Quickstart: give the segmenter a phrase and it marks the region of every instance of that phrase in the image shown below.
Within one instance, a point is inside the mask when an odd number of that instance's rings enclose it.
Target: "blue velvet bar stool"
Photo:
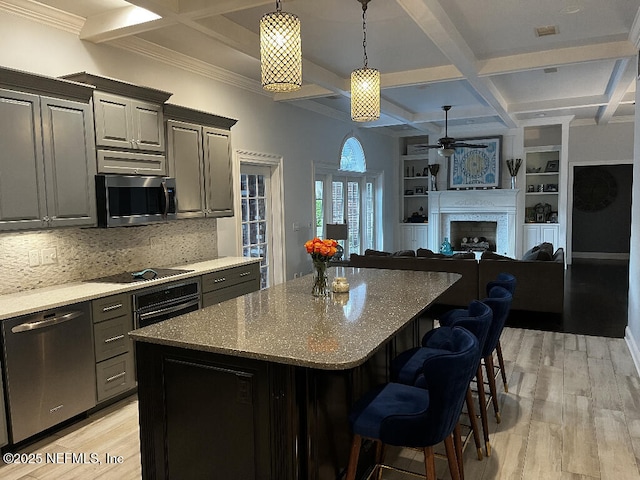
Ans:
[[[487,283],[486,288],[487,297],[494,286],[499,286],[506,289],[513,297],[516,286],[516,277],[509,273],[504,272],[499,274],[496,279]],[[508,386],[500,339],[499,338],[496,347],[496,352],[499,364],[500,370],[505,392],[508,392]]]
[[[496,349],[501,334],[511,307],[512,297],[511,293],[505,289],[499,286],[493,286],[489,293],[489,297],[484,299],[483,302],[490,307],[493,313],[493,318],[485,344],[482,350],[482,357],[484,364],[492,400],[496,420],[497,424],[501,422],[497,392],[495,381],[495,373],[493,359],[493,353]],[[478,382],[478,391],[484,390],[483,383]]]
[[[480,378],[479,382],[483,382],[483,377],[480,363],[481,359],[480,354],[485,344],[492,321],[493,311],[484,303],[474,300],[469,305],[468,309],[457,309],[447,312],[448,326],[434,329],[427,333],[422,340],[422,347],[413,348],[399,354],[391,363],[391,380],[402,383],[423,386],[424,381],[421,377],[421,368],[427,350],[423,347],[434,348],[441,348],[442,340],[446,341],[449,329],[456,326],[465,328],[475,335],[479,343],[480,351],[476,360],[475,375]],[[471,429],[476,447],[478,459],[483,459],[479,431],[472,393],[469,385],[466,395],[467,412],[471,423]],[[486,399],[482,390],[479,394],[480,410],[484,433],[485,446],[488,456],[490,453],[490,449],[488,433],[488,423],[486,413]]]
[[[425,388],[391,382],[371,390],[355,403],[349,416],[353,437],[346,479],[351,480],[355,478],[362,439],[370,439],[376,443],[376,469],[382,469],[384,444],[422,449],[425,457],[425,473],[428,480],[436,480],[433,446],[444,441],[452,480],[461,480],[461,452],[459,439],[452,438],[459,435],[458,422],[469,383],[473,375],[479,347],[476,337],[464,328],[456,327],[449,330],[446,340],[441,340],[442,349],[428,349],[420,374]]]

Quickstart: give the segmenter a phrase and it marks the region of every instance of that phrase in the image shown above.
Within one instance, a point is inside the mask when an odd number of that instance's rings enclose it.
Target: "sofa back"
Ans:
[[[360,268],[372,268],[406,270],[435,271],[461,274],[463,277],[437,299],[436,303],[456,306],[467,307],[471,301],[478,298],[478,262],[474,259],[438,258],[391,256],[363,255],[351,254],[350,259],[350,266]]]
[[[558,248],[550,261],[531,261],[500,258],[490,259],[482,258],[479,263],[478,283],[480,294],[484,296],[484,290],[487,283],[496,278],[498,274],[504,272],[513,274],[518,279],[511,309],[544,312],[563,313],[565,264],[564,249]]]

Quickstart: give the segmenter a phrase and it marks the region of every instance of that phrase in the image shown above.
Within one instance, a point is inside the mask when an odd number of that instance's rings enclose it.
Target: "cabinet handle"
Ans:
[[[105,306],[102,310],[103,312],[107,312],[118,309],[123,307],[123,304],[119,303],[121,304],[116,304],[106,307]]]
[[[218,278],[214,280],[214,283],[217,283],[226,281],[226,277],[220,277],[222,278]]]
[[[243,272],[239,274],[240,277],[244,277],[245,276],[250,275],[251,272],[249,271],[245,272]]]
[[[119,340],[123,339],[125,336],[122,334],[121,334],[104,340],[105,345],[106,344]]]
[[[121,378],[126,375],[126,372],[121,372],[106,379],[106,383],[108,383],[118,379]]]

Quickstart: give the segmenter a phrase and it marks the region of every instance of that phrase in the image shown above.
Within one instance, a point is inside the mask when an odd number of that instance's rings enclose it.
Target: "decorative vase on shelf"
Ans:
[[[328,263],[327,261],[315,260],[313,261],[314,267],[314,273],[313,280],[312,295],[316,297],[323,297],[329,295],[329,285],[327,273]]]
[[[440,249],[440,253],[450,256],[453,255],[453,250],[451,245],[449,241],[448,242],[448,237],[445,237],[444,240],[441,245]]]
[[[511,180],[510,185],[511,185],[511,189],[516,189],[517,187],[517,177],[515,176],[510,176]]]
[[[439,171],[439,164],[430,164],[428,167],[429,171],[431,174],[431,191],[437,191],[437,174]]]

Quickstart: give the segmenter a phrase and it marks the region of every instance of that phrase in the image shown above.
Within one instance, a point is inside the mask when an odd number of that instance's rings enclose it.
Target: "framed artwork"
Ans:
[[[459,141],[469,144],[487,145],[487,148],[476,148],[472,146],[455,148],[455,153],[450,157],[449,162],[448,189],[477,189],[498,188],[500,183],[501,148],[502,136],[487,138],[461,139]]]
[[[558,172],[559,170],[559,160],[549,160],[546,165],[545,169],[545,173],[552,172]]]

